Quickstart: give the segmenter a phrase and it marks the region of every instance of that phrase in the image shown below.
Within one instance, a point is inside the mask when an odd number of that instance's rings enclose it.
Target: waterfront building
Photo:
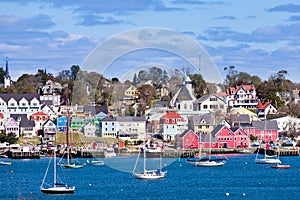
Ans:
[[[211,134],[215,137],[216,141],[217,141],[218,147],[231,148],[247,147],[250,146],[250,138],[247,134],[241,127],[237,126],[233,126],[229,128],[225,125],[219,124],[221,125],[217,125]]]
[[[177,148],[179,148],[183,150],[190,149],[199,148],[199,137],[194,131],[190,130],[186,130],[181,134],[176,135],[176,139],[175,143]]]
[[[133,140],[143,140],[145,137],[145,125],[146,121],[145,117],[141,116],[142,117],[136,116],[118,116],[117,118],[116,116],[117,124],[118,135],[128,135],[129,138]]]
[[[252,124],[254,132],[255,133],[252,133],[255,137],[268,143],[271,142],[275,142],[278,138],[278,126],[276,121],[265,120],[263,121],[253,121]]]

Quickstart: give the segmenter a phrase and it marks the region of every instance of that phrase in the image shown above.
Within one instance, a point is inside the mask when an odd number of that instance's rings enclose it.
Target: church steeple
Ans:
[[[5,76],[9,76],[8,65],[8,58],[6,58],[6,63]]]
[[[5,70],[4,83],[4,88],[10,87],[11,83],[11,80],[9,75],[8,64],[8,58],[6,58],[6,66]]]

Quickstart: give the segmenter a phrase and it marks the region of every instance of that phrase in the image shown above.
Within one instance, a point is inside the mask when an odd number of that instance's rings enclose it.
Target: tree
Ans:
[[[80,67],[77,65],[72,65],[70,69],[70,77],[68,77],[72,80],[75,80],[79,71],[80,71]]]
[[[3,68],[1,66],[0,71],[0,82],[3,83],[4,81],[5,72]]]
[[[148,85],[143,85],[137,89],[140,95],[139,94],[141,109],[141,115],[143,115],[145,114],[145,110],[151,107],[152,99],[155,94],[155,90],[152,86]]]
[[[138,83],[138,81],[136,73],[135,72],[132,83],[135,87]]]
[[[228,71],[226,77],[224,81],[224,85],[228,86],[229,87],[235,86],[234,84],[236,80],[236,78],[237,70],[235,70],[235,66],[228,66],[230,67],[225,67],[224,70],[227,71]]]
[[[194,93],[197,99],[201,97],[202,95],[206,93],[207,89],[207,85],[205,81],[202,77],[202,75],[198,74],[192,74],[194,75],[189,75],[189,76],[191,79],[194,90]]]

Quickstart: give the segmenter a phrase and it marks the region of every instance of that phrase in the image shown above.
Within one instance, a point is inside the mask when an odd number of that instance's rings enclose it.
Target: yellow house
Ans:
[[[214,116],[209,114],[204,114],[206,115],[194,116],[189,117],[189,128],[193,130],[196,133],[202,133],[206,134],[209,133],[213,130],[215,122],[215,118]]]

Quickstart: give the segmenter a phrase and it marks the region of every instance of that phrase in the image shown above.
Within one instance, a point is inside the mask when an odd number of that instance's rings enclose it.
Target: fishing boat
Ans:
[[[53,166],[54,171],[53,174],[53,182],[52,184],[48,184],[47,185],[46,180],[48,173],[50,165],[51,167],[52,157],[50,158],[49,163],[44,176],[42,183],[40,187],[41,192],[49,194],[71,194],[75,192],[75,186],[70,187],[65,183],[59,183],[60,179],[58,177],[57,172],[56,155],[56,151],[54,151],[53,161],[54,159]]]
[[[135,164],[134,168],[132,172],[132,176],[133,176],[138,179],[147,179],[151,180],[164,178],[166,176],[167,172],[162,170],[162,159],[160,154],[160,167],[159,169],[151,170],[147,169],[147,159],[146,157],[147,153],[144,145],[143,154],[143,172],[141,173],[137,173],[135,172],[137,167],[137,165],[141,155],[141,151],[140,150],[136,161]],[[148,119],[146,122],[146,127],[145,138],[147,138],[146,136],[148,125]],[[144,144],[146,144],[146,141],[144,141]]]

